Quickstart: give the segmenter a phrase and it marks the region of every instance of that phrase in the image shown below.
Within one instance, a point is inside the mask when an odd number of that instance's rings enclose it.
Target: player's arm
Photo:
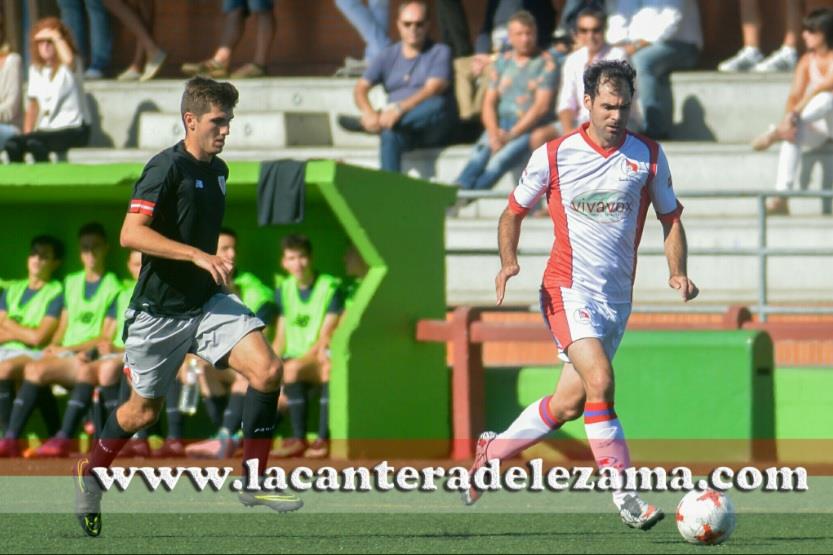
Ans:
[[[285,317],[279,316],[277,320],[275,336],[272,344],[273,350],[279,357],[282,352],[283,354],[286,344],[286,324]]]
[[[523,216],[515,213],[507,206],[500,218],[498,228],[498,240],[501,268],[495,279],[496,291],[496,304],[501,305],[504,299],[506,284],[509,279],[519,273],[520,269],[517,258],[517,248],[519,240]]]
[[[39,326],[36,328],[25,327],[10,319],[5,321],[0,332],[0,341],[8,341],[12,340],[19,341],[33,348],[37,348],[48,343],[59,325],[59,319],[51,316],[45,316],[41,321]]]
[[[190,262],[210,273],[217,284],[229,285],[233,266],[228,260],[215,255],[206,253],[192,246],[181,243],[168,238],[150,227],[152,217],[142,213],[128,213],[125,217],[120,236],[121,247],[137,250],[148,255],[167,259]]]
[[[699,291],[695,284],[687,275],[687,243],[684,228],[681,222],[678,218],[667,220],[661,220],[664,236],[664,249],[669,269],[669,285],[680,292],[682,299],[686,302],[697,297]]]
[[[809,83],[809,57],[806,55],[801,57],[795,70],[793,80],[787,100],[785,112],[788,116],[795,112],[800,112],[799,107],[803,99]]]
[[[105,319],[102,328],[102,334],[97,340],[96,347],[101,355],[109,354],[115,351],[113,343],[117,326],[117,321],[118,320],[108,315]]]

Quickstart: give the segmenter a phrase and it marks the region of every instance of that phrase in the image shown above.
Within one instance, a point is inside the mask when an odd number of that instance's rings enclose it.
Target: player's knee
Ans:
[[[597,372],[585,380],[586,392],[589,400],[601,400],[608,401],[612,400],[614,385],[612,376],[606,372]]]
[[[250,385],[259,391],[268,392],[277,391],[280,387],[282,376],[282,370],[280,360],[276,357],[273,358],[260,367]]]
[[[283,382],[286,384],[298,383],[299,379],[301,367],[297,360],[289,360],[284,363],[282,371],[283,371]]]
[[[96,384],[98,380],[97,372],[93,369],[92,365],[88,364],[80,364],[77,369],[76,376],[76,381],[85,383]]]
[[[572,421],[581,417],[583,413],[583,400],[580,402],[572,403],[562,406],[556,407],[554,411],[554,415],[557,421],[561,423]]]
[[[0,362],[0,380],[12,379],[13,373],[14,366],[7,362]]]
[[[43,363],[37,361],[26,364],[23,374],[25,380],[35,384],[41,385],[45,374],[45,367]]]

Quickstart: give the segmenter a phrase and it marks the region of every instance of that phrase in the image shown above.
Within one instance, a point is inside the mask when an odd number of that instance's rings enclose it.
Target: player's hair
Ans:
[[[237,234],[232,228],[228,227],[221,227],[219,234],[222,235],[226,235],[231,237],[235,239],[235,241],[238,237]]]
[[[578,20],[584,17],[593,17],[600,23],[603,28],[606,28],[607,24],[607,15],[604,11],[594,8],[591,7],[582,9],[575,17],[575,22],[573,31],[577,30],[577,24]]]
[[[65,248],[63,242],[54,236],[43,234],[45,235],[39,235],[33,238],[30,243],[30,253],[34,253],[37,247],[45,246],[51,248],[53,256],[56,260],[64,260]]]
[[[821,32],[824,36],[826,44],[828,48],[833,47],[833,11],[829,8],[819,8],[812,11],[802,20],[802,29],[812,32]]]
[[[507,26],[514,22],[519,23],[525,27],[535,29],[537,29],[537,23],[534,16],[530,12],[526,10],[519,10],[510,17],[507,22]]]
[[[398,17],[401,17],[402,14],[407,7],[414,4],[419,5],[423,10],[425,15],[426,21],[430,19],[430,12],[428,3],[422,0],[411,0],[409,1],[405,1],[399,4],[398,11]]]
[[[584,89],[586,94],[590,96],[591,100],[595,100],[597,94],[601,85],[605,83],[610,83],[613,88],[617,90],[621,87],[622,83],[626,83],[632,96],[634,92],[634,82],[636,75],[635,69],[625,60],[604,60],[592,64],[588,66],[583,75]]]
[[[211,79],[198,76],[191,79],[187,82],[181,101],[181,114],[183,119],[187,111],[199,117],[210,111],[213,106],[225,111],[233,109],[238,102],[239,94],[237,90],[230,82],[219,82]]]
[[[303,252],[309,256],[312,254],[312,245],[310,240],[307,236],[300,234],[291,234],[282,238],[281,243],[281,252],[283,253],[288,250],[300,252]]]
[[[98,236],[106,242],[107,240],[107,235],[105,229],[101,223],[95,222],[90,222],[85,224],[79,229],[78,234],[79,239],[82,237],[92,235]]]
[[[74,55],[77,55],[78,50],[74,41],[72,34],[66,26],[56,17],[49,17],[38,20],[32,27],[29,34],[30,56],[33,65],[37,67],[43,67],[46,63],[40,55],[35,37],[39,32],[45,29],[53,29],[57,30],[68,46]]]

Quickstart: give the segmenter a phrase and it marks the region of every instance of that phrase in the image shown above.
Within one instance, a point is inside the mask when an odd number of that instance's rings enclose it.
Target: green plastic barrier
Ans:
[[[616,381],[616,410],[631,446],[633,459],[650,460],[745,460],[774,457],[771,441],[754,443],[752,440],[770,440],[775,437],[775,424],[772,341],[766,333],[750,331],[627,331],[613,363]],[[487,424],[490,429],[502,429],[527,405],[552,392],[560,372],[560,367],[533,367],[516,370],[492,369],[487,370]],[[554,437],[585,440],[583,420],[579,419],[566,424]]]
[[[416,342],[415,329],[417,320],[445,318],[444,220],[446,207],[454,202],[456,190],[399,175],[347,166],[330,161],[315,161],[307,163],[305,221],[300,225],[260,228],[256,225],[256,186],[260,163],[230,163],[225,224],[239,232],[238,267],[255,273],[266,283],[271,283],[279,268],[279,237],[294,232],[306,233],[313,242],[315,266],[321,271],[344,276],[343,255],[351,241],[371,268],[333,338],[330,395],[330,417],[334,453],[349,456],[387,455],[394,446],[401,455],[446,456],[450,434],[450,396],[444,344]],[[92,219],[104,223],[113,245],[109,263],[122,274],[127,253],[118,247],[118,234],[134,183],[143,168],[140,164],[85,165],[47,164],[34,166],[0,166],[0,238],[5,250],[0,262],[0,278],[23,278],[30,236],[48,232],[64,239],[67,245],[66,271],[78,268],[77,227]]]

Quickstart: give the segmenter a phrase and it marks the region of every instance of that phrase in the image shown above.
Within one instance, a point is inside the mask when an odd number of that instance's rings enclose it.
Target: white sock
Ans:
[[[486,457],[490,460],[496,458],[502,460],[514,457],[527,448],[536,443],[552,431],[559,428],[561,424],[556,421],[549,409],[549,404],[551,396],[547,396],[529,405],[506,430],[497,436],[489,445]]]
[[[598,468],[612,467],[622,472],[631,465],[629,451],[621,424],[616,415],[612,403],[586,403],[584,415],[586,434]],[[613,491],[613,501],[616,506],[620,507],[626,496],[635,494],[621,490],[623,483]]]

